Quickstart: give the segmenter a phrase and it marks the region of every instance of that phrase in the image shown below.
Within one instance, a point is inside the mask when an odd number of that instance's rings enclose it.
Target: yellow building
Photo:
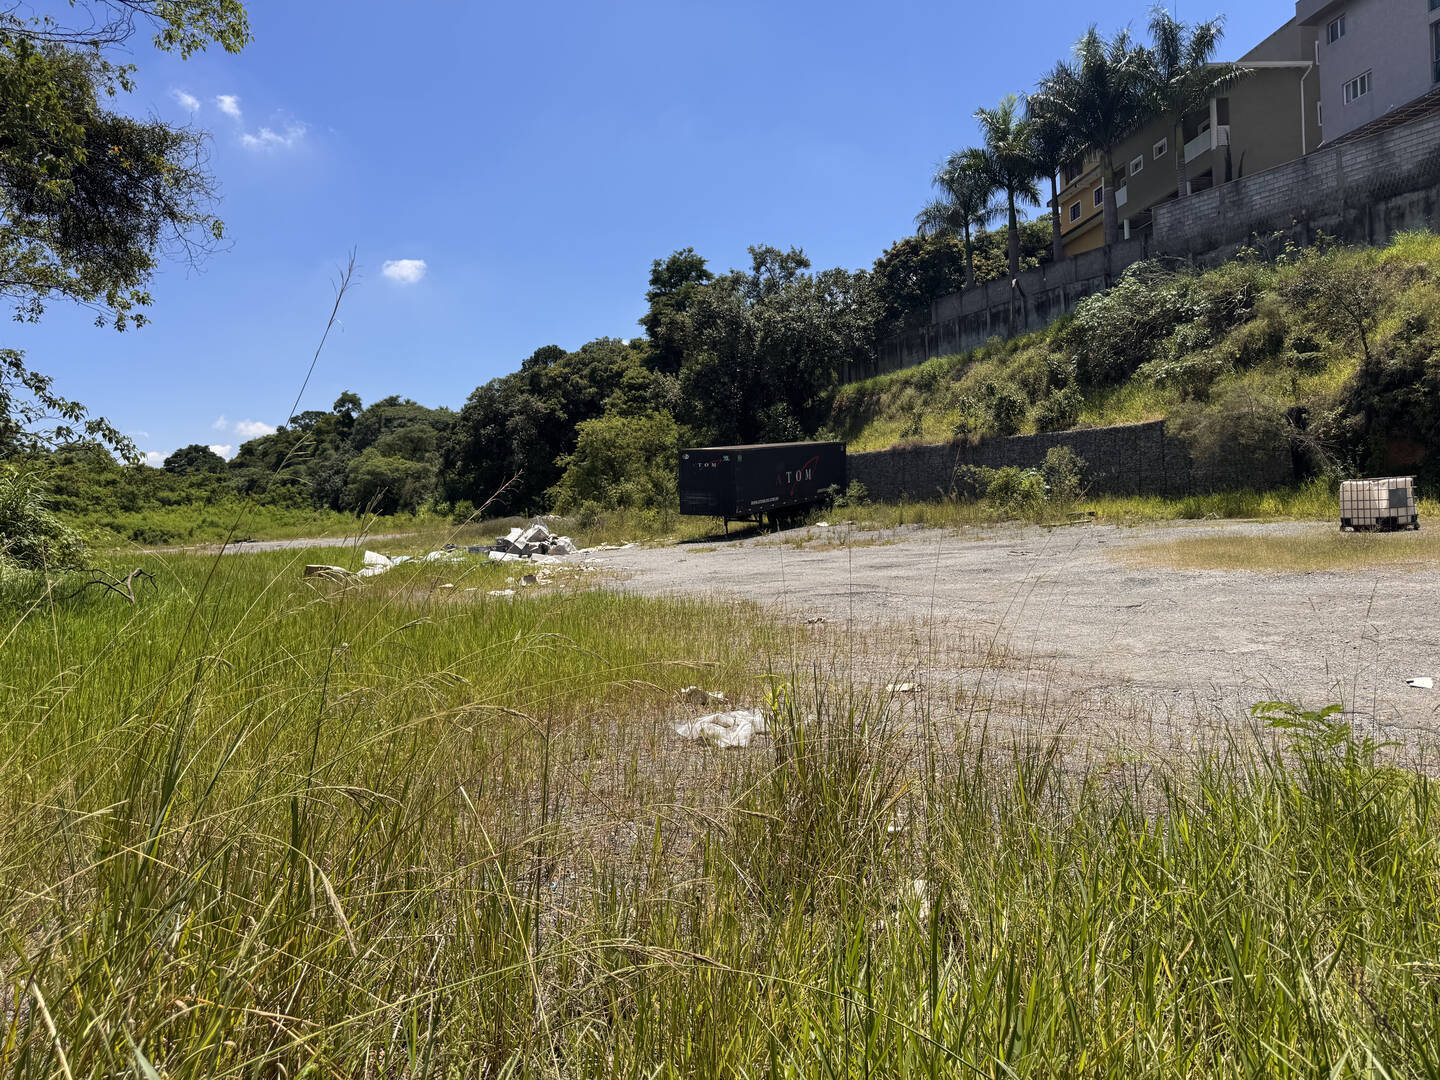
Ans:
[[[1315,149],[1321,141],[1320,82],[1315,69],[1316,29],[1292,19],[1238,61],[1252,73],[1203,109],[1185,118],[1182,128],[1188,194],[1283,164]],[[1179,197],[1179,179],[1174,150],[1174,129],[1167,119],[1151,120],[1116,149],[1114,159],[1119,235],[1122,239],[1145,235],[1150,227],[1152,207]],[[1071,256],[1103,246],[1103,174],[1096,154],[1061,170],[1059,203],[1064,254]]]

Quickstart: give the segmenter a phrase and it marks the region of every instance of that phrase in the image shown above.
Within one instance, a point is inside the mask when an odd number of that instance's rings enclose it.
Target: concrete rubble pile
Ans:
[[[487,553],[490,559],[496,561],[513,561],[526,559],[536,562],[547,562],[558,561],[561,556],[573,555],[579,550],[572,540],[565,536],[554,536],[542,522],[536,521],[527,528],[513,528],[506,536],[497,538],[493,548]],[[484,549],[470,548],[475,554]]]

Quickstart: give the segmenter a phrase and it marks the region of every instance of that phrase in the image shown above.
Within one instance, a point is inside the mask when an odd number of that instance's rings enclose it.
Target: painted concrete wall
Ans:
[[[1334,139],[1430,91],[1434,87],[1431,24],[1440,19],[1440,10],[1430,11],[1427,0],[1299,0],[1296,18],[1318,30],[1318,54],[1322,91],[1325,140]],[[1367,71],[1372,74],[1371,92],[1346,105],[1343,99],[1344,84]],[[1328,24],[1343,14],[1347,33],[1332,44],[1328,39]]]

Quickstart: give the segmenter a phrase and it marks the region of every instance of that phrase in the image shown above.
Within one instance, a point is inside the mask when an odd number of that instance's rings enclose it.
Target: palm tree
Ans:
[[[1039,204],[1039,191],[1034,179],[1039,171],[1035,157],[1031,122],[1020,113],[1020,97],[1010,93],[995,108],[978,108],[973,117],[978,121],[984,144],[983,153],[987,169],[997,191],[1004,191],[1008,215],[1008,242],[1009,270],[1012,278],[1019,273],[1020,250],[1017,207],[1019,203]]]
[[[920,235],[952,234],[962,237],[966,275],[966,288],[975,286],[972,229],[983,229],[999,210],[991,201],[996,189],[987,169],[983,153],[973,148],[952,153],[933,178],[934,184],[943,194],[922,209],[915,220]]]
[[[1186,116],[1209,105],[1210,100],[1249,75],[1251,71],[1233,63],[1213,63],[1212,58],[1223,35],[1223,16],[1191,26],[1177,20],[1161,6],[1152,7],[1149,27],[1153,41],[1147,73],[1147,93],[1150,111],[1169,120],[1173,129],[1172,145],[1174,149],[1178,198],[1187,197],[1188,179],[1184,145],[1183,124]]]
[[[1050,212],[1052,231],[1052,255],[1056,262],[1065,258],[1061,230],[1061,216],[1058,193],[1057,174],[1065,164],[1082,152],[1070,128],[1043,110],[1043,102],[1031,96],[1026,102],[1027,116],[1031,125],[1033,149],[1032,154],[1040,174],[1048,176],[1051,188]]]
[[[1150,115],[1145,93],[1147,60],[1145,49],[1134,44],[1125,30],[1108,40],[1102,39],[1093,25],[1075,46],[1073,60],[1059,63],[1041,82],[1036,95],[1038,109],[1069,129],[1082,147],[1101,156],[1104,190],[1104,242],[1108,247],[1118,240],[1118,215],[1115,199],[1113,155],[1116,148]]]

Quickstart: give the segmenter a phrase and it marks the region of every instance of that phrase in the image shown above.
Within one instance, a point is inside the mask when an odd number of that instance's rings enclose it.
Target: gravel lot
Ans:
[[[584,560],[615,572],[614,587],[648,593],[699,593],[743,597],[815,626],[816,636],[839,646],[863,676],[880,684],[908,676],[957,705],[982,699],[1000,714],[1088,727],[1122,741],[1147,724],[1146,739],[1186,737],[1200,726],[1229,724],[1255,701],[1277,699],[1317,705],[1339,700],[1380,735],[1431,744],[1440,733],[1440,692],[1408,687],[1410,676],[1440,676],[1440,592],[1435,566],[1411,565],[1360,571],[1297,573],[1174,570],[1138,565],[1126,549],[1208,531],[1286,537],[1333,527],[1316,523],[1216,525],[1016,527],[946,530],[912,527],[871,534],[844,528],[794,530],[763,537],[589,553]]]

